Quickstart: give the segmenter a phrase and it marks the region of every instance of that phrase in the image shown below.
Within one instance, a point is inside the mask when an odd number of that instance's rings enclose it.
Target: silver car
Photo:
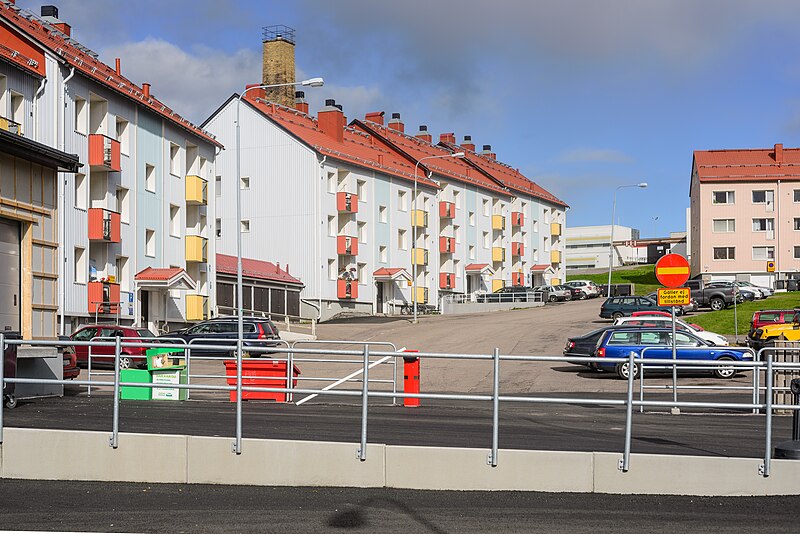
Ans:
[[[557,285],[555,286],[541,286],[534,288],[534,291],[540,291],[544,293],[544,297],[548,302],[565,301],[572,300],[572,293],[569,287],[562,285]]]

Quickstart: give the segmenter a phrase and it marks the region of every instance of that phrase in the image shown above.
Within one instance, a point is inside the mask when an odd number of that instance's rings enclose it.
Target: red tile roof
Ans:
[[[544,271],[548,269],[546,268],[552,267],[548,264],[539,264],[531,266],[530,270],[533,271]]]
[[[270,262],[245,258],[242,258],[242,272],[244,277],[276,281],[292,284],[303,285],[300,280],[292,276],[285,270]],[[216,269],[218,273],[237,275],[237,257],[221,254],[216,254]]]
[[[405,270],[404,268],[381,268],[373,272],[373,276],[391,276]]]
[[[474,264],[469,264],[465,266],[465,271],[468,272],[477,272],[481,271],[487,267],[489,267],[489,264],[483,263],[472,263]]]
[[[371,135],[350,127],[345,127],[342,141],[340,142],[321,130],[316,119],[297,110],[262,100],[263,92],[254,90],[246,94],[244,100],[289,133],[321,154],[337,160],[414,182],[414,163],[410,162],[395,151],[387,149],[384,144]],[[424,177],[421,171],[417,180],[419,184],[431,186],[438,189],[438,185]]]
[[[15,28],[53,53],[85,76],[103,85],[143,106],[180,127],[205,140],[219,147],[223,146],[210,135],[180,116],[152,96],[145,97],[143,90],[124,77],[117,73],[115,69],[101,62],[74,41],[53,27],[45,27],[45,23],[34,16],[26,17],[19,13],[20,9],[13,5],[0,2],[0,17]]]
[[[135,275],[135,280],[162,281],[167,281],[185,272],[183,268],[156,268],[148,267]]]
[[[800,148],[784,148],[780,144],[772,148],[762,149],[750,149],[694,151],[694,163],[700,182],[750,182],[783,180],[788,181],[800,181]],[[779,154],[780,162],[776,160],[776,150]]]

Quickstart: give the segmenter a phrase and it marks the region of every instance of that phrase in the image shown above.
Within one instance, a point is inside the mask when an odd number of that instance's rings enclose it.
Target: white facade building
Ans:
[[[610,255],[611,225],[585,226],[571,227],[566,230],[566,266],[568,270],[608,268]],[[613,234],[614,244],[613,263],[614,267],[639,263],[647,263],[647,247],[637,247],[635,242],[640,239],[639,230],[614,224]]]

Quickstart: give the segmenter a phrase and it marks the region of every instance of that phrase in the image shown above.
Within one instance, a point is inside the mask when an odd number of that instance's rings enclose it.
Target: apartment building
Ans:
[[[136,84],[123,75],[120,58],[113,67],[102,63],[94,52],[71,38],[71,26],[61,19],[55,6],[44,6],[37,16],[6,0],[0,3],[0,108],[7,124],[12,124],[26,138],[79,157],[78,173],[59,173],[57,184],[59,218],[52,221],[53,235],[48,239],[50,254],[57,254],[58,275],[41,290],[58,295],[59,332],[68,333],[81,323],[102,319],[145,325],[155,332],[206,317],[214,304],[214,276],[208,260],[214,257],[214,240],[209,238],[213,207],[213,181],[216,151],[222,146],[213,137],[177,114],[154,96],[148,83]]]
[[[300,314],[326,319],[342,313],[396,313],[404,302],[437,303],[443,295],[497,290],[504,285],[559,283],[564,279],[563,240],[566,204],[497,159],[488,145],[479,153],[468,137],[458,146],[452,133],[442,134],[436,143],[423,124],[416,135],[408,135],[398,113],[386,123],[383,111],[348,122],[341,107],[331,100],[313,117],[301,91],[289,106],[286,96],[255,88],[246,92],[239,106],[241,176],[236,176],[236,121],[239,96],[233,94],[203,125],[229,148],[217,158],[216,236],[219,253],[236,254],[235,233],[242,231],[242,253],[245,257],[284,264],[305,285]],[[293,33],[285,32],[265,38],[264,83],[283,83],[270,73],[278,59],[290,57],[293,73]],[[236,195],[241,195],[242,217],[238,221],[235,211]],[[465,152],[464,158],[452,157],[456,152]]]
[[[782,144],[775,144],[773,148],[755,149],[694,151],[690,191],[691,206],[690,217],[691,275],[714,279],[748,280],[758,285],[773,286],[776,281],[800,277],[800,220],[800,148],[785,149]]]

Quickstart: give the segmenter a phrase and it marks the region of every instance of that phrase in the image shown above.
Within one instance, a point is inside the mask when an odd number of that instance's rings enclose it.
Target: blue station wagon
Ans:
[[[656,328],[650,329],[632,328],[609,330],[602,335],[598,341],[595,352],[595,357],[618,358],[627,358],[632,351],[646,359],[672,359],[672,333],[670,328]],[[676,359],[681,360],[704,360],[753,361],[753,351],[743,347],[715,346],[689,332],[679,330],[676,334]],[[601,370],[614,371],[620,378],[628,379],[628,362],[605,364],[600,362],[595,365]],[[714,366],[712,374],[718,378],[727,379],[732,378],[737,372],[736,367]],[[639,364],[635,364],[634,379],[639,373]]]

